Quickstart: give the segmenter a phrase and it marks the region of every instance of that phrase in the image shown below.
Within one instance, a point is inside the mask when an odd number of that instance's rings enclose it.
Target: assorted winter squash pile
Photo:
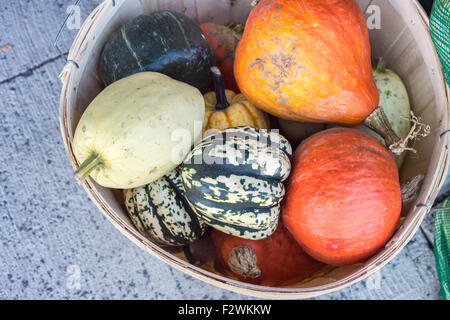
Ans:
[[[74,175],[81,181],[88,177],[104,187],[123,190],[124,204],[131,220],[141,234],[158,245],[183,248],[188,260],[199,265],[213,263],[196,257],[190,249],[191,244],[207,239],[213,242],[217,253],[213,258],[228,276],[255,284],[278,286],[296,283],[318,272],[327,265],[340,266],[364,262],[384,246],[398,226],[402,207],[402,196],[398,171],[401,167],[408,144],[417,134],[411,127],[411,110],[406,89],[400,78],[381,61],[372,69],[371,50],[367,28],[362,13],[354,0],[262,0],[255,5],[244,27],[218,25],[210,22],[197,24],[184,14],[167,10],[139,16],[112,34],[100,54],[99,75],[106,87],[90,104],[78,123],[72,147],[80,166]]]

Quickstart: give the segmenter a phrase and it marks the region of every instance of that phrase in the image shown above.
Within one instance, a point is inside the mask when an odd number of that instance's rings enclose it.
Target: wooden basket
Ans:
[[[381,9],[381,29],[370,30],[373,58],[383,57],[389,67],[401,76],[407,87],[414,112],[421,117],[423,122],[431,125],[432,131],[428,137],[416,143],[417,155],[408,154],[401,172],[402,181],[422,173],[425,177],[418,198],[404,210],[402,224],[391,239],[382,250],[365,263],[348,267],[330,268],[304,281],[285,287],[267,287],[248,284],[188,263],[182,254],[173,253],[152,243],[139,233],[128,218],[124,208],[113,190],[102,188],[90,179],[83,185],[87,193],[107,218],[127,237],[145,251],[174,267],[194,277],[216,286],[240,293],[265,298],[307,298],[331,292],[361,280],[379,269],[395,257],[416,232],[425,215],[430,209],[446,176],[448,168],[449,124],[449,90],[444,81],[443,72],[428,31],[429,23],[425,12],[415,0],[359,0],[359,4],[363,12]],[[156,10],[169,9],[182,12],[199,22],[212,21],[217,23],[244,22],[251,9],[251,0],[108,0],[99,5],[86,20],[74,41],[68,57],[73,63],[68,63],[60,75],[63,85],[60,101],[60,116],[61,132],[70,161],[74,168],[78,166],[71,148],[73,136],[78,120],[85,109],[102,88],[98,73],[98,59],[103,45],[112,32],[128,21],[140,14]]]

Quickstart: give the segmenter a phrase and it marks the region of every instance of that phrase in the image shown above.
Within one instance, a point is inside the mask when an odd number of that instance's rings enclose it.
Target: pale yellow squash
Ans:
[[[135,188],[155,181],[178,166],[187,154],[195,140],[201,138],[202,128],[205,113],[203,97],[198,89],[159,73],[151,72],[142,72],[117,81],[106,88],[94,99],[82,116],[77,126],[72,146],[76,158],[81,165],[75,176],[82,180],[89,175],[99,184],[105,187],[121,189]]]
[[[411,110],[409,98],[407,90],[401,79],[394,71],[387,69],[383,61],[380,60],[377,64],[373,71],[374,76],[380,97],[380,105],[383,109],[391,126],[394,131],[401,139],[405,139],[409,134],[411,127]],[[383,143],[385,143],[383,138],[372,130],[361,124],[357,129],[370,134]],[[401,155],[393,155],[394,158],[399,169],[400,169],[404,161],[407,152],[403,152]]]

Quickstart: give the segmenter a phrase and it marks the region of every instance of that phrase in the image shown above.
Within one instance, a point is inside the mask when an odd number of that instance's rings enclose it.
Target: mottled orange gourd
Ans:
[[[215,58],[215,64],[220,70],[224,78],[225,88],[236,92],[240,92],[234,77],[233,68],[235,50],[238,43],[241,38],[240,34],[225,26],[209,22],[199,24],[213,50]]]
[[[252,250],[256,258],[255,269],[259,276],[257,277],[246,277],[233,272],[240,279],[246,282],[268,286],[287,285],[298,282],[319,270],[323,265],[304,252],[281,222],[280,222],[276,231],[272,235],[265,239],[259,240],[249,240],[229,235],[214,229],[211,236],[216,248],[219,260],[223,266],[230,270],[229,262],[232,250],[241,247],[246,247]]]
[[[319,261],[338,266],[347,265],[365,261],[383,247],[394,231],[399,220],[402,205],[398,172],[394,159],[383,145],[370,135],[353,129],[337,128],[326,130],[314,135],[302,143],[295,151],[292,170],[282,208],[282,218],[287,228],[306,252]]]
[[[379,98],[371,67],[371,52],[367,27],[362,13],[354,0],[261,0],[251,12],[246,24],[243,36],[237,47],[235,55],[234,72],[238,86],[247,99],[258,107],[273,115],[286,120],[353,125],[359,124],[378,106]]]

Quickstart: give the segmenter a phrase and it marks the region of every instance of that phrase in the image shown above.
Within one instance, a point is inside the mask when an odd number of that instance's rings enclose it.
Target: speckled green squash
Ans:
[[[142,187],[124,190],[124,197],[125,203],[129,216],[139,232],[154,242],[161,245],[183,246],[190,243],[204,235],[207,229],[207,225],[199,220],[194,210],[184,198],[184,189],[180,174],[175,170],[162,178]]]
[[[247,127],[235,127],[211,134],[195,147],[185,160],[181,167],[181,172],[186,193],[186,197],[196,210],[200,218],[213,227],[223,232],[246,239],[263,239],[271,235],[277,227],[280,210],[280,204],[285,193],[283,182],[288,178],[291,168],[290,159],[292,152],[289,142],[279,134],[265,130]]]
[[[164,74],[172,78],[190,84],[204,93],[210,84],[209,70],[214,63],[214,53],[199,26],[187,16],[175,11],[164,10],[153,12],[147,15],[140,15],[115,32],[107,42],[102,52],[100,60],[100,74],[103,81],[106,86],[124,77],[143,71],[152,71]]]

